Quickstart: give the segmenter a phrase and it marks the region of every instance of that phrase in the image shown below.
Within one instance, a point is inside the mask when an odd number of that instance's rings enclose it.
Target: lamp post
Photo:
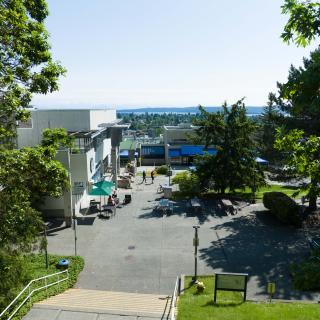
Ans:
[[[169,183],[169,187],[171,183],[170,178],[172,173],[170,164],[168,164],[168,171]]]
[[[254,168],[253,177],[253,198],[252,203],[255,204],[256,202],[256,171]]]
[[[74,238],[75,248],[74,246],[75,252],[75,256],[77,256],[77,239],[76,226],[77,222],[75,213],[75,209],[73,209],[73,224],[74,234]]]
[[[48,246],[47,237],[47,225],[48,224],[44,223],[44,243],[45,257],[46,269],[48,269],[48,257],[47,244]]]
[[[193,244],[195,248],[194,255],[194,273],[193,282],[196,283],[197,281],[197,255],[199,243],[198,233],[198,229],[201,227],[198,225],[193,226],[193,227],[195,231],[194,235]]]

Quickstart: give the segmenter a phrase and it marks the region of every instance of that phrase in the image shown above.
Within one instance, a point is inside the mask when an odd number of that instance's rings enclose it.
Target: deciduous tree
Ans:
[[[48,33],[45,28],[44,21],[48,14],[48,8],[45,0],[0,0],[0,147],[13,147],[17,121],[25,121],[29,116],[28,107],[33,93],[39,93],[44,94],[54,91],[58,89],[58,79],[60,75],[64,74],[65,70],[58,62],[53,61],[50,51],[50,46],[48,40]]]
[[[288,14],[289,18],[284,28],[284,32],[281,35],[284,41],[288,43],[293,42],[298,46],[302,46],[304,47],[309,44],[313,40],[320,35],[320,5],[319,1],[314,1],[306,0],[302,1],[296,0],[285,0],[282,9],[282,14]]]
[[[302,177],[310,180],[311,181],[302,186],[302,189],[307,191],[307,196],[309,199],[309,206],[310,210],[315,210],[317,207],[316,200],[320,193],[320,138],[316,136],[312,135],[306,138],[302,130],[294,129],[287,134],[283,135],[279,129],[277,132],[275,147],[279,150],[285,152],[287,159],[287,163],[291,169]]]

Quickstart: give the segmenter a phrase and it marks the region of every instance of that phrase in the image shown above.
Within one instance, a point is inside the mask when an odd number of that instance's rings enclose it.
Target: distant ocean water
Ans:
[[[134,108],[130,107],[122,106],[120,107],[116,107],[117,113],[130,113],[143,114],[147,112],[150,113],[162,114],[167,113],[184,114],[186,113],[195,114],[199,113],[198,107],[194,106],[195,107],[136,107]],[[53,109],[55,110],[59,109],[63,110],[70,109],[77,109],[81,110],[88,109],[110,109],[110,106],[104,105],[87,106],[83,105],[70,105],[64,106],[66,105],[46,106],[40,106],[34,105],[35,108],[42,110],[49,110]],[[264,106],[246,106],[248,116],[255,116],[260,115],[263,111]],[[217,112],[222,110],[222,108],[215,106],[205,107],[208,112]]]
[[[195,114],[199,113],[199,111],[197,107],[171,107],[143,107],[145,108],[123,109],[117,109],[117,113],[129,113],[142,114],[146,113],[161,114],[167,114],[171,113],[178,114],[183,114],[187,113],[191,114]],[[247,110],[247,115],[250,116],[256,116],[260,115],[263,111],[264,107],[258,106],[250,106],[246,108]],[[222,110],[222,108],[220,107],[205,107],[206,111],[211,112],[217,112]]]

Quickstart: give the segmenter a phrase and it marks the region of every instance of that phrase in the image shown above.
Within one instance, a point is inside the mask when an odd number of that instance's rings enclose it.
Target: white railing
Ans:
[[[174,290],[173,292],[171,304],[171,311],[170,320],[175,320],[176,318],[176,304],[179,294],[179,285],[180,279],[181,278],[177,277]]]
[[[0,319],[7,312],[8,312],[11,307],[16,303],[18,303],[19,298],[28,290],[28,294],[23,300],[14,310],[11,314],[9,313],[7,320],[10,320],[29,299],[30,308],[32,304],[32,302],[31,298],[34,293],[41,290],[46,289],[47,296],[48,298],[48,288],[54,285],[59,284],[64,281],[68,280],[69,276],[68,270],[65,270],[60,272],[52,274],[35,279],[31,280],[28,284],[16,297],[0,314]],[[36,288],[32,290],[32,285],[33,283],[43,280],[45,284],[45,285]],[[48,283],[48,278],[50,278],[57,276],[58,278],[59,279],[51,283]],[[60,275],[64,275],[62,277],[60,280]]]

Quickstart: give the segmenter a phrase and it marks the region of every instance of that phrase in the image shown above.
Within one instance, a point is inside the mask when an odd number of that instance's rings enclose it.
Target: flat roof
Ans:
[[[198,126],[192,126],[194,125],[186,126],[181,126],[177,125],[179,126],[164,126],[164,129],[167,130],[193,130],[199,128]]]
[[[138,143],[134,140],[129,139],[125,140],[121,142],[120,143],[120,150],[135,150],[136,148],[136,144]]]
[[[95,111],[112,110],[116,110],[116,107],[76,107],[75,108],[71,107],[48,107],[44,108],[35,107],[31,108],[28,108],[28,110],[33,111],[73,111]]]

